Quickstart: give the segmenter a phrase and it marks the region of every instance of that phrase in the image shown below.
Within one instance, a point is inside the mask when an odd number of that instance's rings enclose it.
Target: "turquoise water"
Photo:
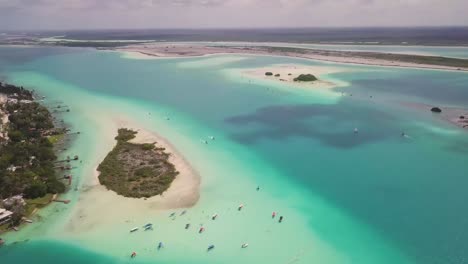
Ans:
[[[100,108],[113,107],[144,123],[170,140],[197,170],[202,177],[201,200],[191,211],[193,218],[202,221],[206,211],[218,210],[221,216],[219,226],[209,226],[205,238],[198,240],[181,232],[183,223],[169,221],[165,214],[156,220],[165,228],[157,234],[168,241],[169,247],[164,253],[151,252],[151,241],[142,234],[121,242],[118,228],[77,236],[62,234],[67,218],[82,192],[71,192],[67,195],[75,201],[70,208],[56,205],[46,209],[46,220],[6,237],[9,242],[29,238],[29,242],[8,245],[0,250],[1,263],[50,263],[53,257],[69,263],[106,263],[127,262],[129,253],[137,247],[142,254],[136,261],[158,263],[352,263],[465,263],[468,257],[468,214],[464,203],[468,199],[466,169],[468,158],[468,140],[466,132],[445,122],[425,109],[405,108],[404,103],[440,104],[445,106],[466,107],[468,75],[464,73],[339,65],[276,57],[232,56],[218,56],[199,59],[155,60],[130,60],[121,58],[117,53],[86,50],[43,48],[0,48],[0,74],[12,82],[34,88],[52,100],[62,100],[74,110],[64,119],[84,134],[76,139],[70,153],[84,153],[93,163],[90,153],[107,151],[99,148],[100,139],[92,135],[103,126],[93,115],[98,115]],[[260,81],[247,82],[230,69],[255,68],[279,63],[297,63],[310,65],[342,67],[345,72],[324,77],[348,82],[350,86],[335,88],[334,94],[272,87]],[[268,220],[272,210],[280,210],[286,221],[279,226]],[[241,217],[225,207],[236,206],[241,202],[246,202],[245,216]],[[171,123],[147,119],[148,112],[171,117]],[[83,178],[75,184],[79,187],[89,166],[85,160],[75,173]],[[198,139],[216,134],[217,142],[204,147]],[[217,248],[210,256],[204,250],[209,243],[215,243]],[[236,247],[246,239],[250,245],[247,251],[241,251]],[[257,185],[262,186],[259,194],[254,190]],[[411,138],[400,137],[402,130]],[[359,135],[353,133],[354,127],[359,127]]]

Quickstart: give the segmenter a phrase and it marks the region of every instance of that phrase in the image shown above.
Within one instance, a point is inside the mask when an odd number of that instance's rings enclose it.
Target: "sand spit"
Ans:
[[[266,47],[246,46],[233,47],[223,46],[215,46],[175,44],[147,43],[145,44],[138,44],[112,49],[120,52],[129,53],[131,58],[149,59],[148,56],[156,58],[173,58],[203,56],[218,54],[239,54],[262,55],[283,56],[300,58],[330,62],[360,65],[382,66],[393,67],[414,68],[459,71],[468,71],[468,68],[460,68],[456,67],[426,64],[422,64],[410,62],[397,61],[375,58],[367,58],[350,56],[343,53],[343,56],[331,55],[326,55],[318,53],[306,52],[305,53],[288,51],[274,50],[270,50]],[[139,53],[141,55],[135,55]]]

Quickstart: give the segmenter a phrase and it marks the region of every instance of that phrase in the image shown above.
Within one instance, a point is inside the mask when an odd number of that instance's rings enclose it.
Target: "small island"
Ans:
[[[165,152],[165,148],[160,148],[156,147],[156,143],[150,143],[138,144],[130,142],[135,137],[138,132],[124,128],[118,129],[118,134],[115,138],[117,142],[116,146],[107,155],[97,169],[100,173],[98,177],[101,184],[120,195],[133,198],[147,198],[161,194],[167,190],[175,178],[179,173],[173,164],[169,162],[169,158],[170,154]]]
[[[431,112],[436,113],[440,113],[443,111],[438,107],[432,107],[431,110]]]

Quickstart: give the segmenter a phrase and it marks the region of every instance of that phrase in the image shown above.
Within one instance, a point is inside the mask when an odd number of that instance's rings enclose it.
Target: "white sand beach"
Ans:
[[[156,133],[143,129],[139,125],[119,116],[114,118],[113,123],[115,127],[109,127],[108,136],[113,139],[118,128],[125,127],[139,132],[131,142],[138,143],[151,143],[156,142],[157,147],[163,147],[170,155],[169,161],[174,165],[179,173],[167,191],[160,195],[145,199],[128,198],[117,194],[99,183],[98,177],[99,172],[94,169],[94,176],[89,181],[84,189],[79,201],[76,206],[75,213],[65,227],[65,231],[74,235],[78,235],[83,232],[88,232],[102,228],[106,226],[120,225],[123,221],[140,219],[152,214],[156,214],[160,211],[179,208],[189,208],[196,204],[199,198],[200,177],[193,169],[179,152],[167,141]],[[106,146],[109,152],[113,146]]]

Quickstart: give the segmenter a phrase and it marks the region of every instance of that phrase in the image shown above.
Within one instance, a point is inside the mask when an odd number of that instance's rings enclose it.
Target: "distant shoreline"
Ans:
[[[160,58],[172,58],[199,57],[208,55],[225,54],[258,55],[283,56],[337,63],[374,66],[411,68],[420,69],[445,70],[463,72],[468,72],[468,59],[460,59],[431,56],[416,55],[396,54],[372,52],[339,51],[295,48],[276,47],[264,46],[240,46],[236,47],[224,46],[189,45],[180,43],[171,45],[166,45],[157,44],[131,45],[121,47],[104,49],[124,52],[131,55],[135,59],[139,59]],[[142,55],[135,57],[135,53]]]

